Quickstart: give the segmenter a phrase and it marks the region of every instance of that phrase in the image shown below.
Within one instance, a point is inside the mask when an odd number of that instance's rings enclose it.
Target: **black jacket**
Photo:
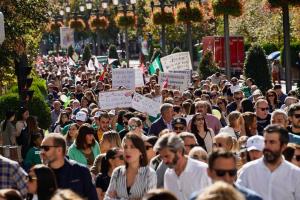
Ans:
[[[55,174],[57,180],[58,188],[63,189],[70,189],[78,194],[84,198],[86,198],[89,200],[98,200],[97,194],[95,186],[92,181],[92,178],[88,169],[88,168],[85,167],[79,164],[74,161],[71,161],[67,159],[65,159],[65,163],[62,167],[58,169],[54,169]]]

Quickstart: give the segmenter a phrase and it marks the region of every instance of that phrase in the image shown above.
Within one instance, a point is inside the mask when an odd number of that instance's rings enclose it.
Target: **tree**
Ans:
[[[211,51],[207,51],[204,55],[200,62],[200,64],[198,68],[198,72],[202,79],[205,79],[213,74],[217,72],[220,72],[220,70],[217,66],[213,59],[213,53]]]
[[[82,57],[82,61],[86,61],[85,62],[87,65],[89,61],[90,60],[92,55],[91,54],[90,45],[85,45],[84,50]]]
[[[262,47],[256,44],[254,44],[249,50],[248,54],[245,61],[244,68],[244,76],[247,78],[252,78],[257,86],[258,86],[263,93],[265,93],[268,89],[272,88],[270,70],[269,70],[267,61],[265,53]]]

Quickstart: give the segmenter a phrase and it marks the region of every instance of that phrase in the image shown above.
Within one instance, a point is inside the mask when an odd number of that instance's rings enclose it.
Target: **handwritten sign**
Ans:
[[[118,90],[120,91],[115,91],[105,92],[99,93],[99,105],[100,109],[107,109],[124,108],[131,107],[132,97],[132,91],[128,90]]]
[[[60,27],[60,42],[61,48],[68,48],[74,44],[74,29],[73,29],[66,27]]]
[[[132,108],[133,108],[138,111],[147,113],[151,116],[156,117],[160,112],[160,103],[155,101],[140,94],[136,93],[135,92],[132,101]]]
[[[143,86],[144,85],[143,76],[140,70],[139,69],[129,68],[115,68],[117,69],[112,69],[112,88],[115,89],[120,87],[121,86],[125,87],[127,89],[135,89],[135,87]]]
[[[180,53],[175,53],[161,58],[161,63],[163,67],[164,72],[168,72],[172,70],[192,70],[192,65],[189,52],[178,52]]]
[[[188,74],[175,73],[167,72],[161,72],[159,75],[159,84],[162,85],[166,83],[167,83],[167,88],[172,89],[176,89],[181,91],[185,91],[188,87],[190,82],[190,75]]]

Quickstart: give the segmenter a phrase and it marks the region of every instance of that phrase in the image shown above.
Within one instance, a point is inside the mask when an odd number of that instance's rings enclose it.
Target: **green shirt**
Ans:
[[[26,155],[24,162],[24,165],[29,168],[37,164],[41,164],[40,153],[40,149],[37,148],[37,147],[34,147],[30,148]]]

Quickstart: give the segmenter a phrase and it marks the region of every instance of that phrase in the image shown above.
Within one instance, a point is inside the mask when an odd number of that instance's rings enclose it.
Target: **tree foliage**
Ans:
[[[109,46],[108,53],[108,58],[110,58],[119,59],[116,47],[116,46],[112,44]]]
[[[213,59],[213,53],[211,51],[207,51],[203,56],[203,57],[200,62],[200,64],[198,68],[198,72],[202,79],[205,79],[213,74],[217,72],[220,72],[220,70],[217,66]]]
[[[272,87],[271,80],[270,70],[269,70],[267,61],[265,53],[262,47],[256,44],[254,44],[249,50],[248,54],[245,61],[244,68],[244,76],[247,78],[252,78],[261,91],[264,93],[269,89]]]

